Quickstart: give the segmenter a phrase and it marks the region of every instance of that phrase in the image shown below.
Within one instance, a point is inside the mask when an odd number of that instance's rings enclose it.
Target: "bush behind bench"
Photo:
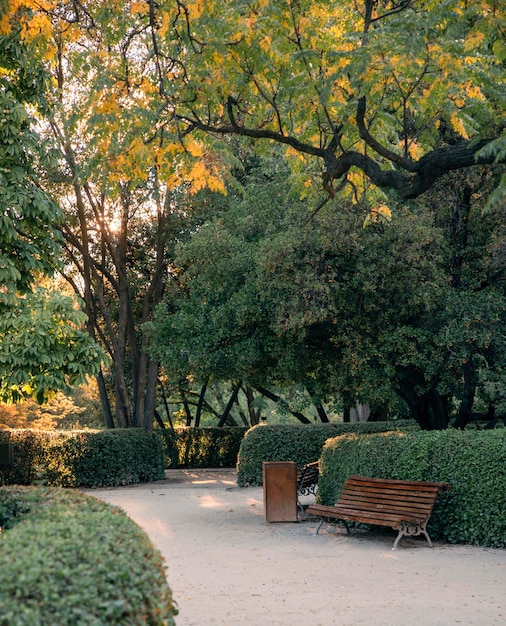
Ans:
[[[163,560],[144,532],[121,510],[82,493],[55,488],[29,487],[1,487],[0,492],[0,523],[5,525],[1,535],[0,600],[0,624],[7,626],[31,626],[55,624],[63,626],[108,624],[122,626],[173,626],[176,611],[166,578]]]
[[[301,425],[259,425],[252,428],[247,432],[240,445],[237,468],[237,481],[239,486],[255,486],[262,485],[263,461],[295,461],[299,469],[307,463],[316,461],[320,458],[323,447],[327,439],[346,433],[369,433],[389,431],[394,427],[400,429],[420,430],[418,426],[413,420],[401,420],[392,422],[337,423]]]
[[[439,496],[428,526],[430,537],[452,543],[465,543],[500,548],[506,548],[506,428],[487,431],[462,431],[454,430],[423,432],[395,432],[358,436],[354,434],[344,435],[328,440],[324,447],[320,463],[320,473],[318,499],[322,504],[331,505],[336,501],[340,490],[347,477],[353,474],[397,479],[448,482],[452,488]]]

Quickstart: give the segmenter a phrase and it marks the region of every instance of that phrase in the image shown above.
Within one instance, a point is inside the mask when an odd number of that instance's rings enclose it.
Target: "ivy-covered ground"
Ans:
[[[335,534],[330,524],[314,536],[316,523],[309,519],[294,523],[267,523],[264,515],[262,487],[238,488],[234,470],[169,470],[165,481],[121,488],[93,490],[93,495],[122,508],[143,528],[165,557],[174,598],[179,607],[178,626],[201,624],[208,626],[268,624],[272,626],[307,623],[329,626],[335,624],[374,624],[380,626],[463,623],[484,626],[504,623],[506,616],[504,585],[506,574],[506,550],[435,543],[432,550],[420,539],[403,539],[395,553],[391,549],[396,532],[385,530],[370,532],[352,530],[351,537],[341,530]]]

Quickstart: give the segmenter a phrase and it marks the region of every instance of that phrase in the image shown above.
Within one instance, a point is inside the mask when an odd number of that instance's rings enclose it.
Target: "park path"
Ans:
[[[467,626],[506,625],[506,551],[469,546],[451,546],[438,544],[431,550],[422,539],[403,539],[397,551],[390,550],[396,533],[333,533],[330,526],[314,537],[315,522],[308,520],[297,523],[266,523],[260,487],[238,488],[234,470],[168,470],[166,479],[155,483],[118,488],[88,490],[89,494],[122,508],[147,534],[166,559],[168,579],[181,614],[175,619],[178,626],[446,626],[456,624]]]

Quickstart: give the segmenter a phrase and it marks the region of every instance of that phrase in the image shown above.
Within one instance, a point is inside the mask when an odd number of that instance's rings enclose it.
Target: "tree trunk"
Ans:
[[[158,380],[159,368],[159,363],[150,359],[148,367],[148,373],[145,397],[144,419],[143,428],[149,431],[151,431],[153,427],[153,418],[157,420],[156,415],[156,392]]]
[[[191,412],[191,411],[187,398],[186,393],[184,389],[180,388],[179,392],[181,396],[186,417],[186,426],[190,428],[193,418]]]
[[[369,404],[364,404],[356,401],[355,407],[351,409],[351,422],[367,422],[371,413],[371,409]]]
[[[247,402],[248,410],[250,421],[251,426],[257,425],[259,422],[261,417],[261,413],[259,409],[255,409],[254,404],[254,397],[253,390],[250,385],[246,385],[243,389]]]
[[[202,386],[199,396],[196,412],[195,419],[195,427],[200,427],[200,423],[205,394],[207,389],[207,380]]]
[[[420,395],[415,390],[412,386],[405,384],[400,388],[396,390],[399,395],[406,403],[412,416],[417,422],[423,430],[442,430],[447,428],[449,424],[449,402],[447,396],[442,395],[434,388]]]
[[[170,409],[167,399],[166,395],[165,390],[162,384],[160,384],[162,399],[163,403],[166,413],[167,419],[169,423],[171,429],[174,430],[174,427],[171,416]]]
[[[218,423],[217,426],[221,427],[225,426],[228,418],[229,420],[231,410],[236,400],[239,391],[241,387],[241,381],[239,381],[233,388],[232,394]]]
[[[104,422],[105,428],[111,429],[115,427],[112,413],[106,386],[102,370],[101,369],[96,378],[98,387]]]
[[[462,398],[458,413],[453,427],[464,429],[471,419],[477,381],[476,373],[473,366],[468,362],[463,369],[463,375],[464,385]]]
[[[313,385],[310,384],[306,385],[306,389],[311,398],[312,402],[316,409],[318,415],[322,423],[328,423],[329,421],[328,416],[315,390]]]

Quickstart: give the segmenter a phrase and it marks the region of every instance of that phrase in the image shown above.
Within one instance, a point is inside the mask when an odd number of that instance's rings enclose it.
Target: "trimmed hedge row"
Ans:
[[[140,429],[121,429],[98,431],[44,431],[22,429],[18,430],[0,430],[0,443],[11,443],[13,447],[13,467],[4,471],[6,484],[28,485],[39,482],[49,485],[72,487],[96,487],[125,485],[156,480],[164,478],[165,463],[163,445],[159,437]]]
[[[448,482],[452,490],[440,494],[428,526],[430,537],[452,543],[463,543],[502,548],[506,546],[506,428],[487,431],[463,431],[453,430],[424,432],[394,432],[364,436],[345,435],[328,440],[322,451],[318,492],[318,501],[329,506],[336,501],[342,485],[348,476],[354,474],[397,479]]]
[[[158,429],[153,431],[160,436],[164,442],[165,450],[165,462],[167,468],[214,468],[235,467],[241,442],[248,429],[240,427],[228,428],[207,427],[195,428],[182,427],[173,429]]]
[[[331,423],[326,424],[296,425],[259,425],[252,428],[247,432],[241,443],[238,456],[237,471],[237,481],[239,486],[256,485],[262,485],[263,479],[263,471],[262,462],[267,461],[295,461],[299,469],[305,464],[319,459],[326,440],[346,433],[365,433],[384,432],[393,428],[405,429],[418,430],[418,425],[411,420],[403,420],[394,422]]]
[[[0,515],[5,525],[1,535],[0,600],[0,626],[33,626],[56,624],[63,626],[108,624],[122,626],[172,626],[177,613],[166,578],[163,558],[144,532],[118,508],[76,491],[71,492],[56,488],[26,487],[0,488]]]

